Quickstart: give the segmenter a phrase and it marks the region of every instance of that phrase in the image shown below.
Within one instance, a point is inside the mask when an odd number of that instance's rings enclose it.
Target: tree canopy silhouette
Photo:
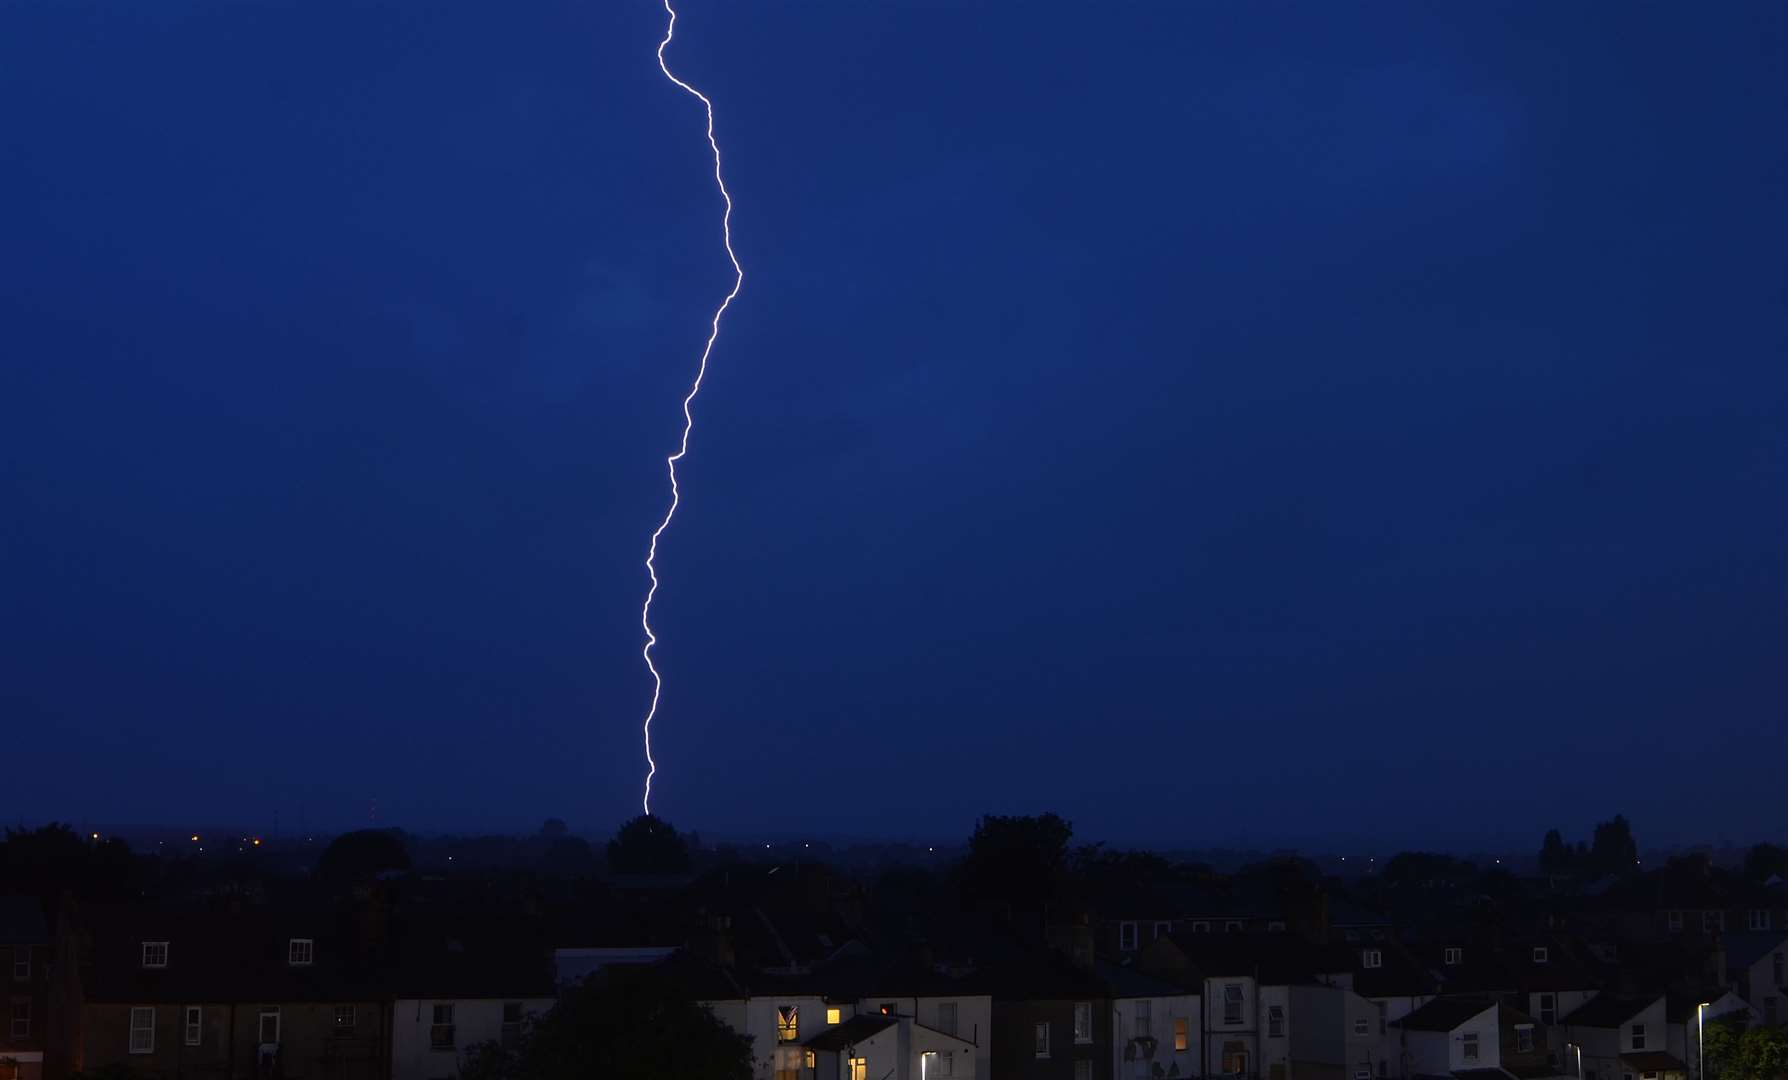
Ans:
[[[640,815],[622,824],[606,847],[610,872],[633,874],[676,874],[686,872],[690,867],[689,845],[671,824],[653,815]]]

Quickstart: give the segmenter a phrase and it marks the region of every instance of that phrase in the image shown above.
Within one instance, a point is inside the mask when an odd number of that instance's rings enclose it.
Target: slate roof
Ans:
[[[1572,1026],[1610,1028],[1618,1027],[1656,1002],[1661,994],[1648,997],[1600,994],[1561,1019],[1561,1023]]]
[[[897,1018],[872,1013],[855,1016],[810,1038],[803,1043],[805,1047],[816,1051],[837,1052],[867,1040],[897,1024]]]
[[[1434,1032],[1449,1032],[1494,1006],[1495,1002],[1490,998],[1470,997],[1441,997],[1433,1000],[1390,1024],[1408,1030]]]

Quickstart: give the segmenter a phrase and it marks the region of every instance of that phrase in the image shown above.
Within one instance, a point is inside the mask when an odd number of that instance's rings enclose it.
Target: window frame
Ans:
[[[1093,1015],[1091,1002],[1078,1001],[1073,1004],[1073,1040],[1076,1045],[1087,1045],[1093,1043]]]
[[[168,968],[171,949],[168,940],[160,941],[142,941],[141,946],[141,965],[142,969],[159,970]]]
[[[1139,941],[1138,924],[1133,921],[1124,921],[1119,923],[1118,948],[1120,952],[1131,952],[1137,950]]]
[[[1383,962],[1383,954],[1381,949],[1364,949],[1362,953],[1362,967],[1368,969],[1381,969]]]
[[[32,947],[28,944],[21,944],[12,946],[12,961],[13,981],[18,982],[30,982],[32,966]]]
[[[776,1006],[777,1041],[778,1045],[799,1041],[799,1006],[794,1004]]]
[[[1648,1035],[1647,1026],[1644,1022],[1629,1025],[1628,1039],[1630,1051],[1645,1051]]]
[[[1549,947],[1545,946],[1532,946],[1531,957],[1532,963],[1539,965],[1549,964]]]
[[[457,1049],[457,1026],[456,1003],[449,1001],[431,1001],[430,1051],[452,1051]]]
[[[1353,1022],[1353,1034],[1356,1036],[1369,1036],[1371,1033],[1371,1025],[1369,1020],[1364,1018],[1356,1018]]]
[[[288,938],[288,955],[287,960],[288,966],[297,967],[307,967],[314,965],[315,947],[314,938]]]
[[[1460,966],[1462,963],[1462,947],[1455,947],[1446,947],[1444,950],[1443,961],[1445,966]]]
[[[1134,1038],[1152,1038],[1152,999],[1136,999],[1132,1012],[1132,1026]]]
[[[1535,1048],[1535,1030],[1533,1024],[1516,1024],[1515,1028],[1516,1036],[1516,1053],[1531,1053]]]
[[[1184,1017],[1173,1017],[1173,1026],[1174,1048],[1175,1052],[1186,1052],[1189,1047],[1189,1019]]]
[[[1467,1032],[1461,1035],[1461,1046],[1462,1060],[1468,1062],[1475,1062],[1481,1060],[1480,1055],[1481,1051],[1479,1035],[1475,1032]]]
[[[358,1014],[357,1005],[351,1004],[335,1004],[332,1019],[332,1031],[339,1033],[356,1031],[358,1024]],[[348,1022],[343,1023],[344,1011]]]
[[[13,999],[9,1013],[9,1028],[11,1039],[29,1039],[31,1035],[31,1027],[33,1018],[31,998]],[[24,1011],[22,1019],[19,1013],[21,1007]],[[0,1058],[5,1058],[5,1053],[0,1053]],[[21,1018],[23,1026],[21,1031]]]
[[[1767,931],[1771,929],[1771,912],[1765,909],[1753,909],[1749,912],[1747,925],[1750,931]]]
[[[1542,1023],[1549,1025],[1556,1023],[1557,1015],[1557,998],[1555,992],[1539,992],[1537,996],[1539,1018]]]
[[[1284,1006],[1276,1004],[1268,1005],[1267,1012],[1268,1030],[1266,1035],[1270,1038],[1284,1038]]]
[[[257,1019],[257,1045],[280,1045],[283,1030],[283,1018],[281,1008],[276,1005],[264,1005],[259,1008]],[[273,1022],[273,1036],[271,1040],[264,1038],[266,1031],[266,1022],[270,1017]]]
[[[155,1051],[156,1008],[152,1006],[131,1006],[129,1016],[127,1052],[131,1055],[152,1055]],[[145,1035],[145,1045],[139,1045],[138,1038],[139,1034]],[[138,1025],[139,1018],[147,1018],[147,1025]]]
[[[1682,910],[1678,909],[1671,909],[1666,912],[1667,925],[1667,929],[1672,932],[1680,932],[1684,926],[1684,914]]]
[[[193,1047],[202,1045],[203,1025],[203,1010],[201,1005],[188,1005],[183,1007],[182,1013],[183,1031],[183,1042],[185,1046]]]
[[[1226,983],[1223,988],[1224,1026],[1239,1026],[1245,1022],[1245,1000],[1242,984],[1236,983]]]
[[[834,1026],[842,1022],[842,1011],[841,1007],[833,1006],[828,1006],[825,1011],[825,1021],[828,1026]]]
[[[1046,1059],[1050,1057],[1051,1036],[1049,1020],[1034,1022],[1034,1050],[1036,1059]]]

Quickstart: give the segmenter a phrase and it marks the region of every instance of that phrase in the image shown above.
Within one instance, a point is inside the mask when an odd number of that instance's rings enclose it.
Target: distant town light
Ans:
[[[262,842],[260,838],[255,838],[252,842],[254,846],[260,846]]]
[[[100,840],[100,835],[97,831],[92,834],[92,840]]]
[[[197,843],[200,839],[199,835],[193,834],[190,838],[191,841]]]

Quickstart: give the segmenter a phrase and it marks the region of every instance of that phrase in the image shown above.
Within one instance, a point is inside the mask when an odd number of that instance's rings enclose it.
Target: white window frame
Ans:
[[[1143,1038],[1152,1037],[1152,1002],[1148,999],[1138,999],[1133,1006],[1133,1033],[1136,1038]]]
[[[155,1053],[155,1008],[134,1006],[130,1008],[128,1036],[128,1052],[133,1055],[147,1055]],[[144,1038],[139,1041],[139,1034]]]
[[[1682,910],[1669,910],[1667,913],[1667,926],[1669,931],[1674,932],[1679,932],[1683,929],[1684,923],[1684,918]]]
[[[168,965],[170,950],[169,941],[142,941],[141,966],[145,969],[165,969]]]
[[[1468,1062],[1480,1061],[1480,1054],[1479,1035],[1474,1032],[1468,1032],[1461,1035],[1462,1049],[1462,1060]]]
[[[1647,1039],[1647,1025],[1643,1023],[1629,1025],[1628,1039],[1631,1051],[1642,1051],[1646,1049]]]
[[[1705,932],[1713,930],[1724,931],[1724,910],[1719,910],[1702,911],[1702,930]]]
[[[1556,994],[1552,992],[1542,992],[1537,995],[1539,1018],[1541,1022],[1550,1025],[1556,1022],[1557,1016],[1557,1003]]]
[[[1126,921],[1119,924],[1118,949],[1125,952],[1134,951],[1138,948],[1138,923],[1130,921]]]
[[[1076,1045],[1090,1044],[1093,1040],[1093,1027],[1092,1006],[1091,1002],[1075,1002],[1073,1006],[1073,1039]]]
[[[202,1042],[203,1023],[202,1006],[190,1005],[183,1008],[183,1026],[184,1046],[200,1046]]]
[[[28,999],[12,1001],[9,1016],[9,1030],[13,1039],[29,1039],[31,1030],[32,1014],[31,1008],[32,1002]],[[22,1007],[25,1012],[21,1020],[18,1010]],[[6,1056],[0,1053],[0,1058]]]
[[[12,950],[13,966],[13,981],[29,981],[31,974],[31,945],[15,945]]]
[[[1382,951],[1377,949],[1362,950],[1362,967],[1369,969],[1377,969],[1382,968]]]
[[[291,938],[288,942],[288,965],[296,967],[303,966],[311,966],[314,962],[315,949],[313,938]]]
[[[256,1033],[258,1045],[279,1045],[283,1019],[280,1006],[261,1006],[257,1015],[257,1029]],[[266,1033],[266,1022],[270,1017],[273,1023],[273,1039],[269,1040],[263,1037]]]
[[[1036,1021],[1034,1027],[1034,1041],[1035,1057],[1039,1059],[1046,1059],[1050,1057],[1050,1023],[1046,1021]]]
[[[1245,1000],[1242,984],[1229,983],[1224,985],[1223,993],[1224,1021],[1225,1026],[1235,1026],[1243,1024],[1245,1020]]]
[[[1447,966],[1459,966],[1462,962],[1462,947],[1447,947],[1444,951],[1444,964]]]
[[[1535,1045],[1534,1025],[1529,1024],[1516,1024],[1515,1028],[1517,1039],[1517,1045],[1516,1049],[1518,1053],[1524,1053],[1533,1052]]]
[[[1358,1018],[1353,1021],[1353,1032],[1355,1036],[1366,1036],[1370,1035],[1370,1020],[1363,1018]]]
[[[1284,1038],[1284,1010],[1283,1006],[1275,1004],[1268,1006],[1268,1029],[1267,1034],[1269,1038]]]
[[[1753,931],[1766,931],[1770,929],[1771,919],[1769,910],[1754,909],[1749,912],[1748,921],[1748,928]]]
[[[457,1031],[455,1002],[432,1002],[431,1007],[430,1046],[433,1051],[455,1051],[457,1046]]]
[[[1536,964],[1549,964],[1549,948],[1545,946],[1534,946],[1531,953],[1532,962]]]

